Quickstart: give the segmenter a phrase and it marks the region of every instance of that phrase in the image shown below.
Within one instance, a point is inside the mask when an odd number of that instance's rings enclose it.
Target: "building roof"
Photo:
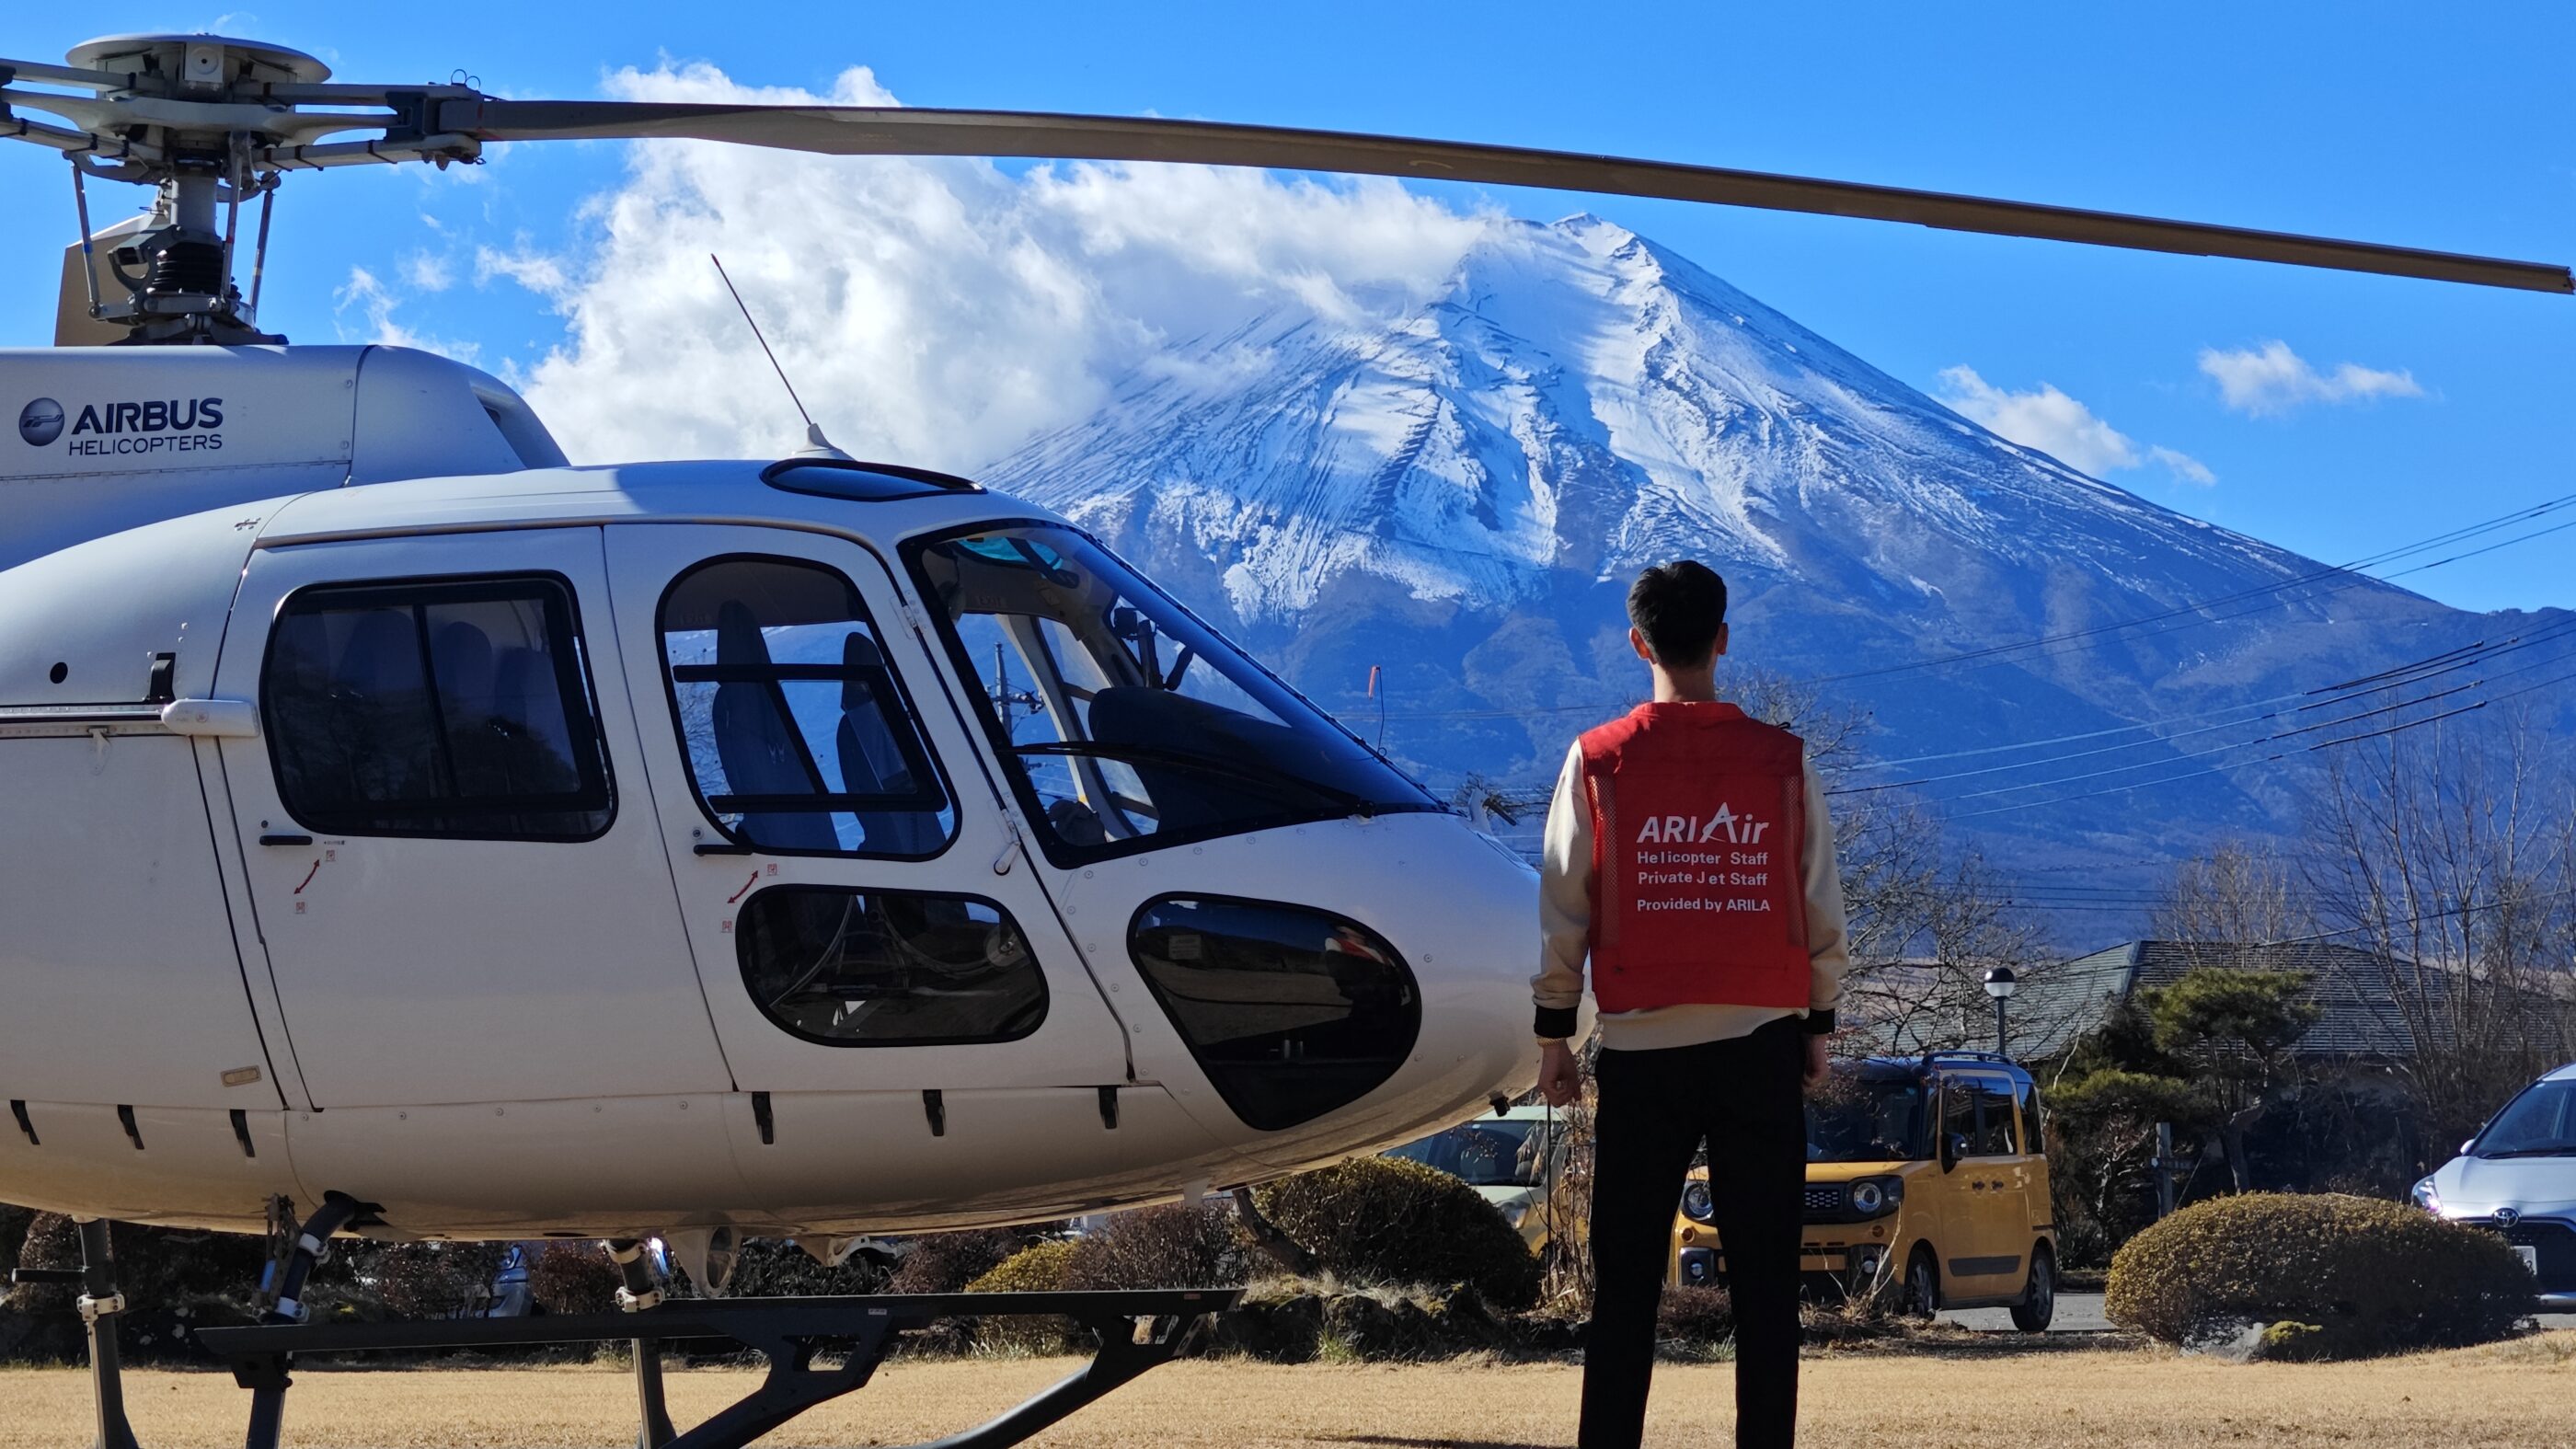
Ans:
[[[2030,973],[2013,1003],[2015,1054],[2029,1059],[2058,1055],[2101,1024],[2114,1003],[2145,989],[2170,986],[2197,968],[2298,973],[2309,977],[2306,999],[2321,1009],[2317,1020],[2292,1050],[2297,1057],[2404,1059],[2417,1052],[2417,1032],[2397,1003],[2401,986],[2434,1004],[2461,990],[2497,990],[2457,971],[2327,942],[2260,944],[2147,940],[2129,942]],[[2526,992],[2552,1038],[2567,1028],[2568,1008],[2553,999]]]

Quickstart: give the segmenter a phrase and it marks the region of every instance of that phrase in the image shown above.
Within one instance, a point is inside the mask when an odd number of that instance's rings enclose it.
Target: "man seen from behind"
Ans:
[[[1630,644],[1652,673],[1652,701],[1582,736],[1568,753],[1549,811],[1541,870],[1541,968],[1533,983],[1543,1094],[1559,1107],[1578,1096],[1582,1069],[1570,1043],[1588,972],[1600,1020],[1590,1241],[1596,1280],[1582,1395],[1580,1449],[1634,1449],[1641,1443],[1671,1224],[1693,1156],[1705,1139],[1713,1206],[1737,1327],[1735,1443],[1742,1449],[1785,1449],[1793,1443],[1800,1334],[1798,1290],[1806,1152],[1803,1088],[1822,1080],[1848,951],[1831,824],[1801,740],[1715,697],[1714,668],[1728,646],[1725,581],[1688,559],[1646,570],[1629,591]]]

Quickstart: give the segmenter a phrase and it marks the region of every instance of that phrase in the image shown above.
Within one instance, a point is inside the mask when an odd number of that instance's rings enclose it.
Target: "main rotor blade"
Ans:
[[[1702,166],[1505,146],[1171,119],[908,108],[814,107],[482,99],[445,102],[436,128],[488,140],[690,138],[838,155],[976,156],[1227,165],[1448,180],[1651,197],[1920,224],[1935,228],[2175,253],[2224,257],[2546,292],[2576,292],[2568,267],[2046,205]]]

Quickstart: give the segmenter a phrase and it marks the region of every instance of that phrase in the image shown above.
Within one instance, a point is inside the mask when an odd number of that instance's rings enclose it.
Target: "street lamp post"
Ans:
[[[2007,1003],[2017,989],[2017,978],[2010,966],[1997,966],[1987,971],[1983,979],[1984,990],[1994,1001],[1998,1055],[2009,1056],[2007,1025]]]

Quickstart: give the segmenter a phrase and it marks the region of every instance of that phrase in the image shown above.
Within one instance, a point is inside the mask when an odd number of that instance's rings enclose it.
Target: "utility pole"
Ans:
[[[2168,1122],[2159,1122],[2156,1129],[2157,1149],[2151,1164],[2156,1178],[2159,1221],[2175,1212],[2175,1172],[2178,1165],[2173,1152],[2172,1125]]]

